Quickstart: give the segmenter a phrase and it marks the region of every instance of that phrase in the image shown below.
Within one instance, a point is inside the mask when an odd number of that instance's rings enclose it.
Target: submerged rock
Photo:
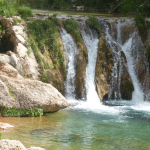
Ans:
[[[4,129],[5,130],[9,128],[13,128],[15,126],[9,125],[10,124],[0,122],[0,129]]]
[[[25,147],[20,141],[12,140],[2,139],[4,140],[0,140],[0,150],[45,150],[45,149],[38,147],[33,147],[26,149]]]

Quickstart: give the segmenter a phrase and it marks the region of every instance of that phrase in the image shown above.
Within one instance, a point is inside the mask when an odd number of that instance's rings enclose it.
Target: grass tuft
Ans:
[[[18,12],[22,17],[23,19],[27,19],[27,17],[33,17],[32,11],[29,7],[25,6],[20,7],[18,8]]]

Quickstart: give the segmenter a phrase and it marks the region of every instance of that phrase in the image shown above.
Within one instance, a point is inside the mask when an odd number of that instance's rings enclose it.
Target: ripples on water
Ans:
[[[46,148],[48,150],[53,149],[62,150],[67,149],[71,150],[80,149],[90,149],[95,150],[99,149],[110,150],[108,149],[115,150],[134,150],[132,149],[141,150],[146,150],[150,149],[150,103],[144,102],[141,104],[135,104],[131,101],[106,101],[104,105],[100,104],[98,108],[90,108],[89,104],[85,102],[74,101],[70,101],[74,106],[56,113],[46,114],[46,116],[34,118],[0,118],[3,122],[7,122],[15,126],[14,130],[2,131],[3,138],[8,138],[12,137],[19,140],[27,147],[34,146],[38,146]]]

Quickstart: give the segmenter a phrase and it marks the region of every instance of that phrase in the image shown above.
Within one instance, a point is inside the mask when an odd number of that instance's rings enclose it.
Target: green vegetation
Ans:
[[[147,33],[149,33],[147,31],[150,27],[150,22],[145,20],[145,17],[138,11],[137,11],[135,16],[135,20],[139,31],[139,33],[144,43],[147,37]]]
[[[100,31],[100,30],[98,21],[96,17],[91,16],[90,15],[88,20],[86,20],[87,25],[91,28],[96,30],[99,35]]]
[[[1,141],[2,134],[1,132],[0,135],[0,139]]]
[[[148,0],[76,0],[76,1],[72,3],[71,0],[21,0],[19,1],[20,5],[22,5],[24,4],[33,8],[50,9],[70,10],[72,10],[72,5],[74,5],[78,6],[83,5],[86,12],[99,12],[114,13],[118,13],[135,14],[137,10],[137,9],[142,13],[145,15],[150,15],[149,9],[150,5],[150,1]]]
[[[62,27],[62,23],[57,17],[57,13],[54,13],[52,17],[49,19],[53,20],[53,21],[57,26]]]
[[[19,14],[25,19],[28,17],[34,16],[32,14],[32,12],[30,8],[25,6],[19,7],[20,6],[19,3],[20,0],[14,0],[16,1],[10,0],[0,0],[0,16],[4,16],[9,17],[19,15]],[[16,19],[15,21],[17,21]],[[18,21],[19,23],[19,20]]]
[[[67,31],[71,34],[79,46],[81,38],[81,37],[79,24],[72,18],[71,19],[67,19],[65,22],[65,27]]]
[[[37,108],[35,109],[31,107],[30,108],[29,110],[22,109],[10,108],[0,107],[0,115],[6,117],[31,117],[42,116],[43,114],[43,110],[41,108]]]
[[[0,16],[7,16],[5,17],[15,16],[17,13],[17,2],[15,2],[11,0],[0,0]]]
[[[147,55],[150,62],[150,46],[149,44],[146,48],[147,52]]]
[[[50,69],[60,69],[61,71],[62,67],[64,70],[64,60],[63,55],[59,47],[60,47],[58,41],[59,43],[58,37],[59,39],[58,33],[59,33],[57,25],[58,25],[58,27],[61,23],[61,21],[57,19],[57,23],[55,17],[54,15],[53,18],[44,20],[45,21],[36,20],[29,23],[28,24],[28,33],[30,37],[27,41],[28,41],[28,47],[31,47],[34,53],[40,68],[41,80],[44,82],[53,84],[52,75],[50,72]],[[49,61],[51,57],[52,63],[52,65]],[[59,25],[58,24],[58,22],[60,22]]]
[[[23,17],[21,18],[26,19],[28,17],[33,17],[33,16],[32,12],[30,8],[26,6],[23,6],[18,8],[18,13]]]
[[[14,98],[10,87],[9,90],[9,94],[12,98],[13,99],[15,100],[15,98]]]
[[[59,48],[58,41],[57,42],[58,37],[57,32],[58,34],[58,29],[54,21],[48,19],[43,21],[37,20],[33,21],[28,24],[29,32],[30,35],[32,35],[32,39],[29,40],[32,48],[33,48],[37,61],[40,63],[42,62],[42,58],[39,52],[40,49],[41,54],[44,54],[46,49],[47,49],[49,53],[49,58],[50,56],[53,61],[53,65],[57,68],[59,68],[63,62],[63,59],[62,54]]]
[[[15,18],[14,17],[13,22],[14,20],[13,25],[17,25],[17,23],[21,23],[23,21],[20,19]]]

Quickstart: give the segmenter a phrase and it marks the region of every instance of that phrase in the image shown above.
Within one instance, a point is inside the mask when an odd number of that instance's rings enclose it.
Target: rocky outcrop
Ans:
[[[1,50],[0,48],[1,53],[6,53],[6,51],[8,55],[10,60],[9,62],[12,66],[18,70],[19,74],[26,77],[35,79],[39,79],[38,65],[35,58],[31,48],[28,46],[26,41],[28,37],[25,31],[26,31],[26,25],[24,21],[22,21],[20,17],[16,16],[17,17],[10,18],[6,18],[4,17],[0,18],[0,21],[3,28],[7,28],[5,30],[5,35],[2,37],[1,42]],[[14,25],[14,18],[23,22],[19,23],[16,23],[16,25]]]
[[[15,69],[10,65],[5,63],[4,61],[0,60],[0,106],[22,109],[30,109],[30,107],[37,108],[42,108],[44,113],[45,112],[52,112],[57,111],[60,109],[66,108],[69,105],[65,98],[59,93],[57,89],[55,89],[52,85],[43,83],[37,80],[25,79],[21,76],[19,75],[17,70]]]
[[[111,70],[113,66],[114,61],[113,63],[113,60],[111,50],[108,45],[108,44],[105,39],[104,33],[101,30],[101,36],[99,42],[99,46],[97,47],[99,47],[97,60],[96,69],[95,79],[96,87],[97,92],[100,99],[106,99],[108,98],[109,88],[109,77],[111,73]]]
[[[117,20],[111,19],[106,21],[108,22],[100,22],[101,32],[101,36],[99,42],[99,48],[97,62],[96,71],[96,75],[95,79],[96,87],[100,99],[121,99],[119,98],[128,100],[132,99],[132,92],[134,91],[134,87],[132,81],[128,72],[126,58],[125,54],[120,50],[119,46],[115,45],[115,41],[121,41],[120,45],[121,44],[125,43],[129,38],[130,37],[130,33],[133,33],[133,28],[135,28],[134,24],[128,25],[124,24],[124,20],[118,23]],[[114,43],[109,41],[110,42],[105,41],[108,39],[105,39],[106,25],[109,29],[109,33]],[[118,30],[122,31],[123,35],[117,35],[120,34]],[[119,36],[121,36],[120,38],[119,40]]]
[[[45,150],[45,149],[38,147],[33,147],[26,149],[28,148],[24,148],[26,147],[19,141],[13,140],[2,139],[4,140],[0,140],[0,150]]]

